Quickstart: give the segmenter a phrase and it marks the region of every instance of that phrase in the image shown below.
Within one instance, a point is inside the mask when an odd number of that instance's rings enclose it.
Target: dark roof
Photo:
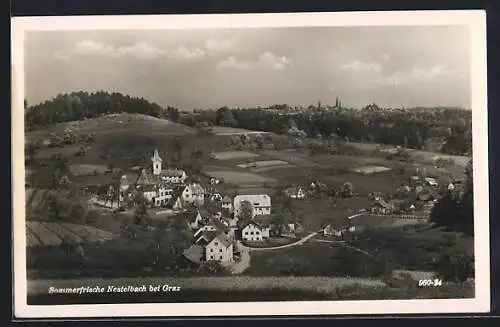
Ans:
[[[229,231],[229,227],[222,222],[216,219],[211,219],[210,222],[210,224],[214,225],[214,226],[218,231],[227,232]]]
[[[204,251],[203,247],[195,244],[193,244],[187,249],[183,252],[184,257],[185,257],[192,262],[196,263],[200,263],[204,255]]]
[[[389,203],[387,202],[383,199],[379,199],[375,201],[372,205],[373,206],[378,204],[379,205],[386,208],[392,208],[393,206]]]
[[[222,234],[218,234],[214,239],[216,239],[220,241],[226,248],[232,244],[232,242],[226,236]]]
[[[262,216],[257,216],[253,218],[253,220],[258,226],[263,227],[269,227],[271,224],[271,216],[267,215],[260,215]]]
[[[220,231],[204,231],[198,238],[196,241],[197,241],[202,238],[206,240],[207,242],[208,243],[212,241],[217,235],[221,233]]]
[[[158,190],[158,186],[154,184],[150,185],[146,185],[148,184],[144,185],[140,185],[138,188],[139,191],[146,192],[151,192],[156,191]]]
[[[154,175],[146,169],[143,169],[137,180],[135,184],[138,185],[144,185],[159,184],[160,182],[159,178],[158,177]]]

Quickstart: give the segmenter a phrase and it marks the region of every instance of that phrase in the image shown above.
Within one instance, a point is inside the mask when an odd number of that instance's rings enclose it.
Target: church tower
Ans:
[[[151,158],[153,166],[153,175],[160,175],[160,174],[162,170],[162,160],[158,153],[157,149],[155,149],[153,157]]]

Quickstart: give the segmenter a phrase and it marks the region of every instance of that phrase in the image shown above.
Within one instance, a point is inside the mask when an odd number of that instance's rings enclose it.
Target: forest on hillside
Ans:
[[[289,133],[292,128],[301,137],[328,139],[335,138],[355,142],[379,143],[457,155],[470,155],[472,146],[472,116],[470,110],[455,108],[382,108],[373,103],[361,109],[346,108],[339,106],[312,106],[293,111],[287,104],[271,106],[267,108],[233,108],[223,107],[218,109],[196,110],[189,112],[182,112],[171,106],[166,108],[142,98],[132,97],[118,93],[108,93],[103,91],[90,93],[81,91],[68,94],[61,94],[52,99],[30,107],[25,103],[25,115],[27,130],[33,130],[54,123],[86,119],[119,112],[144,114],[160,118],[164,118],[190,126],[222,126],[284,134]]]

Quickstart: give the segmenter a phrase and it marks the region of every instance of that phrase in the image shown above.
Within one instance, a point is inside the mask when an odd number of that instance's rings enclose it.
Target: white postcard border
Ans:
[[[362,315],[366,314],[465,313],[489,312],[490,307],[489,210],[487,93],[486,78],[486,11],[474,10],[458,11],[431,11],[312,13],[277,14],[155,15],[44,17],[20,17],[12,19],[12,126],[13,209],[14,289],[14,299],[15,317],[22,318],[118,317],[165,316],[221,316],[345,314]],[[473,137],[473,169],[475,212],[474,234],[476,283],[476,297],[472,299],[337,301],[260,302],[133,304],[68,305],[32,306],[27,304],[25,213],[24,170],[24,112],[23,108],[24,90],[24,32],[31,31],[95,30],[127,30],[237,28],[337,26],[391,26],[466,25],[470,26],[471,48],[471,78]]]

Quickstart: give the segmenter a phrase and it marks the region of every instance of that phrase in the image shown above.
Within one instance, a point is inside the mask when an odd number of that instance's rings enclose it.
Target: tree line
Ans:
[[[123,112],[144,114],[160,118],[164,118],[190,126],[221,126],[263,131],[279,134],[287,134],[292,130],[300,137],[323,139],[340,139],[355,142],[365,142],[386,144],[458,155],[466,155],[471,153],[472,139],[472,111],[458,108],[381,108],[375,104],[371,104],[361,109],[346,108],[341,106],[340,99],[334,107],[318,105],[305,108],[291,108],[285,104],[271,106],[267,108],[234,108],[222,107],[218,109],[195,110],[188,112],[181,112],[173,107],[164,107],[141,98],[101,91],[91,93],[80,91],[67,94],[61,94],[52,99],[33,106],[25,105],[26,126],[29,131],[48,124],[90,118],[108,114]]]
[[[70,93],[60,94],[50,100],[35,105],[29,106],[25,100],[25,122],[28,130],[32,130],[50,124],[71,121],[80,120],[97,117],[104,115],[123,112],[143,114],[160,118],[175,118],[179,115],[178,110],[172,107],[163,108],[162,106],[139,97],[133,97],[116,92],[110,93],[102,91],[89,93],[89,92],[78,91]]]

